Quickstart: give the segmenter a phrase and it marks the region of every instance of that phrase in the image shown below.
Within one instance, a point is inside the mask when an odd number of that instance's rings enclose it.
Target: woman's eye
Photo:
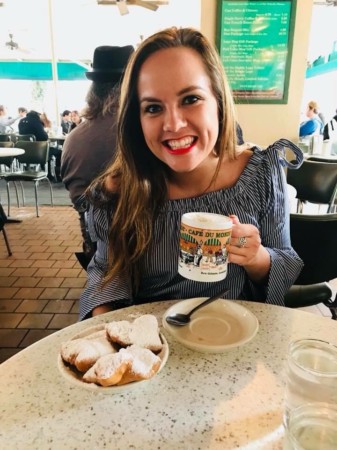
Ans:
[[[200,101],[200,97],[199,97],[195,95],[190,95],[183,98],[183,104],[187,105],[196,103],[199,99]]]
[[[157,113],[161,111],[161,109],[160,105],[154,104],[149,104],[151,105],[147,105],[144,109],[145,114],[146,113],[153,114]]]

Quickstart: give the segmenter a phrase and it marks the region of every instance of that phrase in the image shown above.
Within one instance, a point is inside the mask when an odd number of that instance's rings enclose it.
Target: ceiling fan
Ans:
[[[316,5],[325,6],[332,6],[337,7],[337,0],[314,0],[314,4]]]
[[[9,32],[9,39],[6,43],[5,41],[5,48],[10,51],[23,53],[27,53],[28,54],[32,52],[32,50],[22,47],[14,40],[14,36],[13,33]]]
[[[16,50],[18,50],[19,46],[18,43],[13,40],[13,34],[9,33],[9,41],[6,42],[5,45],[7,48],[13,51]]]
[[[157,10],[159,6],[166,5],[169,3],[169,0],[97,0],[97,5],[116,5],[118,8],[121,15],[125,15],[129,13],[128,6],[134,5],[143,7],[150,10],[155,11]]]
[[[14,58],[20,60],[27,55],[33,53],[33,50],[27,48],[21,47],[14,37],[13,33],[9,31],[9,38],[4,44],[0,46],[0,53],[2,58],[10,58],[10,59]]]

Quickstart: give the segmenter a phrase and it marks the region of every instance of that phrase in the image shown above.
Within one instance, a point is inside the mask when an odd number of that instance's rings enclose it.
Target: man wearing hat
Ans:
[[[129,58],[135,49],[131,46],[100,46],[95,49],[93,59],[92,70],[86,73],[86,77],[92,82],[86,97],[87,106],[83,114],[85,121],[81,123],[68,135],[63,147],[61,163],[61,174],[63,183],[69,192],[70,198],[80,216],[81,230],[84,241],[83,246],[84,254],[76,254],[80,262],[85,269],[95,250],[95,246],[91,241],[86,229],[85,215],[86,211],[86,203],[83,195],[85,190],[94,178],[104,170],[113,157],[116,144],[116,116],[118,104],[120,82]]]

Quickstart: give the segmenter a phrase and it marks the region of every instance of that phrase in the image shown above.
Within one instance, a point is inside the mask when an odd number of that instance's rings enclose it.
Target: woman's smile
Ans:
[[[197,139],[196,137],[188,136],[189,137],[185,137],[178,139],[167,140],[163,142],[169,153],[179,155],[187,153],[193,149]]]

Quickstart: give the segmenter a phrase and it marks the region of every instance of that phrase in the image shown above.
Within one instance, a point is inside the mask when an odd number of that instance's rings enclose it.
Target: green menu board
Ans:
[[[218,23],[218,37],[217,41],[220,54],[236,103],[287,103],[288,89],[295,17],[296,0],[278,0],[274,1],[256,0],[219,0]]]

